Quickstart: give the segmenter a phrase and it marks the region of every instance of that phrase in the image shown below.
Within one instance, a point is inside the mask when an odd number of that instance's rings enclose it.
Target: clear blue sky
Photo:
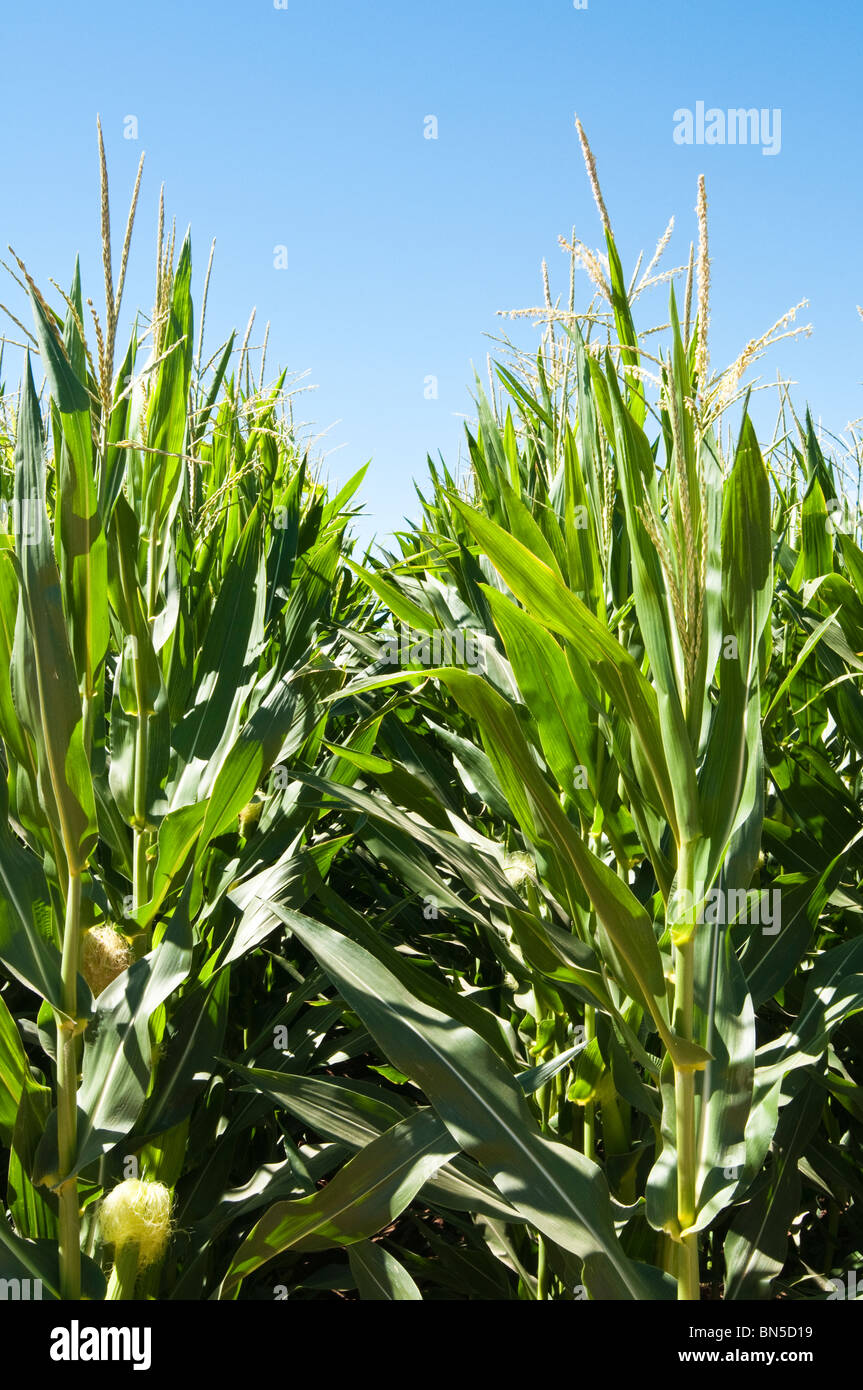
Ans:
[[[69,279],[75,252],[81,250],[86,292],[100,302],[95,115],[101,113],[109,159],[117,247],[139,153],[148,157],[124,317],[150,301],[158,188],[165,180],[169,214],[192,226],[198,301],[211,238],[218,240],[207,329],[210,349],[256,305],[259,330],[271,319],[270,362],[308,373],[318,389],[299,409],[328,434],[329,472],[338,480],[371,457],[363,532],[384,535],[416,510],[411,478],[423,476],[427,451],[457,461],[463,416],[471,413],[471,363],[483,367],[499,309],[537,303],[540,259],[548,257],[554,290],[565,291],[568,266],[556,238],[573,227],[589,245],[599,245],[600,230],[578,150],[574,113],[588,129],[626,268],[643,245],[649,255],[671,212],[678,219],[670,265],[684,259],[693,234],[697,174],[706,173],[711,210],[714,365],[722,365],[796,301],[808,296],[814,337],[781,347],[767,363],[801,382],[796,394],[837,431],[863,413],[860,232],[863,195],[860,176],[863,7],[855,0],[819,6],[807,0],[591,0],[579,11],[570,0],[293,0],[282,10],[270,0],[66,0],[40,0],[39,5],[5,7],[0,22],[5,140],[0,200],[0,240],[11,243],[40,282]],[[774,158],[755,147],[681,147],[673,141],[673,112],[702,100],[709,107],[782,108],[782,148]],[[650,322],[663,316],[665,291],[644,310]],[[422,138],[427,115],[440,121],[437,141]],[[122,136],[127,115],[138,117],[139,140]],[[288,247],[288,270],[273,268],[277,245]],[[424,399],[424,381],[439,378],[439,399]]]

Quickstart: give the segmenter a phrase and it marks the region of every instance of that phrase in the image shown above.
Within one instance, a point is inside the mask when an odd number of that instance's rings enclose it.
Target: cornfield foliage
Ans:
[[[193,309],[191,247],[159,234],[154,308],[114,362],[129,234],[115,285],[104,198],[105,322],[88,332],[79,271],[54,309],[19,262],[34,321],[19,391],[0,390],[0,1145],[0,1279],[41,1279],[46,1298],[97,1299],[827,1299],[863,1260],[861,1052],[863,857],[863,548],[843,462],[783,392],[778,431],[760,442],[739,383],[755,349],[722,375],[708,374],[706,202],[681,314],[672,288],[667,325],[646,351],[634,317],[644,280],[627,284],[599,189],[604,255],[573,245],[598,290],[588,313],[546,304],[541,350],[500,363],[467,431],[468,478],[431,463],[416,524],[375,554],[359,555],[351,526],[361,474],[332,496],[293,429],[286,380],[253,382],[248,345],[230,338],[204,367]]]

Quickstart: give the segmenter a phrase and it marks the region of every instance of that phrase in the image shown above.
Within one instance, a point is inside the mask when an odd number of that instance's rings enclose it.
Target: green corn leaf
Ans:
[[[9,1148],[22,1094],[26,1091],[36,1088],[36,1084],[32,1079],[29,1065],[17,1026],[1,996],[0,999],[0,1141]]]
[[[79,873],[84,867],[98,837],[94,791],[85,749],[82,706],[62,606],[60,585],[45,506],[42,440],[36,395],[28,357],[23,388],[16,451],[16,499],[21,516],[29,521],[17,547],[20,590],[13,654],[13,697],[18,714],[38,748],[38,781],[40,801],[63,846],[69,871]]]
[[[160,365],[148,412],[147,442],[149,450],[146,466],[144,534],[162,537],[178,507],[182,487],[188,428],[187,418],[193,349],[193,314],[191,296],[191,243],[188,234],[183,242],[173,280],[171,301],[162,344],[163,359]],[[157,573],[162,574],[163,564],[160,560]]]
[[[362,1241],[349,1246],[349,1261],[361,1299],[372,1301],[422,1301],[422,1296],[415,1282],[401,1263],[379,1244],[369,1241]]]
[[[54,430],[56,480],[56,544],[70,644],[85,705],[88,711],[97,693],[97,684],[108,647],[107,544],[98,508],[89,400],[86,390],[62,352],[37,296],[31,293],[40,351],[51,388],[53,404],[62,427]],[[77,269],[70,299],[81,313],[80,277]],[[70,312],[69,325],[76,340],[79,332]]]
[[[742,425],[735,463],[724,497],[722,529],[722,599],[726,633],[720,665],[720,696],[699,781],[705,837],[698,866],[698,878],[711,883],[733,833],[748,821],[759,800],[762,771],[761,754],[759,645],[770,611],[773,589],[769,483],[752,425],[747,414]],[[757,843],[761,836],[757,815],[749,828]]]
[[[545,629],[503,596],[488,588],[486,592],[496,626],[500,631],[522,695],[537,725],[545,757],[564,793],[576,794],[576,769],[583,770],[588,789],[597,785],[593,754],[595,736],[583,702],[561,649]],[[590,805],[589,793],[583,800]]]
[[[28,1239],[58,1239],[57,1200],[43,1188],[35,1186],[30,1178],[39,1144],[52,1110],[51,1088],[30,1083],[22,1092],[10,1145],[7,1190],[7,1201],[16,1231]]]
[[[44,872],[37,857],[24,849],[8,828],[6,787],[0,777],[0,960],[10,973],[56,1008],[62,1010],[63,998],[60,951],[53,906]]]

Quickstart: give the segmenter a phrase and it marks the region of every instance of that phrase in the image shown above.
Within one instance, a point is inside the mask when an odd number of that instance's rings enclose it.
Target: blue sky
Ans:
[[[318,387],[297,401],[297,415],[327,433],[328,473],[339,481],[370,458],[363,534],[383,536],[416,511],[412,477],[423,478],[427,452],[458,461],[463,416],[471,414],[472,362],[484,371],[489,338],[505,327],[495,311],[537,303],[541,259],[549,259],[553,290],[565,291],[569,267],[556,239],[571,230],[595,247],[601,234],[573,128],[576,111],[588,130],[626,269],[643,246],[649,254],[672,212],[677,222],[669,266],[685,259],[693,235],[697,175],[707,175],[713,266],[712,360],[722,366],[799,299],[809,297],[813,337],[780,346],[760,369],[798,380],[795,395],[836,431],[863,413],[860,243],[861,51],[863,8],[854,0],[835,0],[828,10],[800,0],[732,0],[712,5],[680,0],[588,0],[584,10],[567,0],[293,0],[282,10],[270,0],[145,0],[136,4],[43,2],[6,9],[0,19],[5,127],[0,229],[40,282],[69,280],[76,250],[81,252],[86,293],[100,301],[95,115],[101,113],[109,161],[117,245],[140,151],[148,156],[123,316],[150,305],[158,189],[166,182],[168,214],[192,226],[198,298],[212,236],[218,241],[206,336],[211,350],[257,306],[256,343],[270,319],[270,358]],[[673,141],[674,111],[709,107],[781,109],[781,151],[772,157],[753,146],[680,146]],[[643,305],[646,322],[663,319],[665,291]],[[423,138],[428,115],[438,118],[438,140]],[[138,120],[138,140],[123,138],[130,114]],[[287,247],[288,269],[273,266],[277,246]],[[425,399],[427,377],[438,378],[438,399]],[[0,300],[18,303],[11,284]]]

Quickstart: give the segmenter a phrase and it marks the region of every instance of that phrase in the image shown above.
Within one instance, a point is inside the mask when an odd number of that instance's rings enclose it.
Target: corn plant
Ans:
[[[8,1157],[7,1202],[14,1229],[0,1221],[4,1258],[14,1273],[37,1269],[46,1289],[67,1299],[99,1296],[101,1273],[93,1252],[117,1246],[108,1297],[131,1297],[148,1242],[113,1237],[141,1206],[119,1202],[97,1221],[98,1199],[131,1164],[153,1182],[171,1201],[190,1149],[189,1120],[228,1025],[232,986],[240,988],[243,961],[278,923],[258,900],[278,890],[301,905],[313,870],[337,850],[314,832],[315,811],[297,808],[292,763],[319,757],[327,724],[326,696],[343,680],[330,652],[339,622],[350,623],[356,604],[342,560],[348,504],[359,478],[332,500],[314,479],[282,408],[284,377],[267,391],[243,385],[244,360],[230,372],[233,338],[223,346],[209,375],[195,370],[189,239],[175,253],[160,224],[155,309],[148,327],[138,321],[119,372],[111,365],[121,292],[111,281],[110,228],[103,223],[108,327],[96,323],[97,359],[88,350],[79,272],[58,314],[21,266],[34,315],[34,347],[48,384],[41,407],[28,352],[18,400],[4,402],[14,418],[14,458],[3,478],[7,526],[0,542],[0,728],[2,735],[0,957],[10,983],[0,999],[4,1076],[0,1120]]]
[[[737,381],[740,363],[717,385],[706,380],[706,293],[691,328],[682,329],[672,293],[669,354],[661,360],[654,435],[649,434],[644,365],[612,233],[606,225],[609,303],[619,336],[617,355],[588,348],[575,318],[565,326],[572,361],[539,358],[533,382],[499,371],[510,401],[498,416],[480,391],[478,434],[468,439],[473,471],[472,502],[435,471],[423,529],[405,539],[403,556],[362,574],[394,617],[413,628],[407,672],[373,675],[344,693],[409,681],[417,689],[411,782],[389,770],[407,757],[406,730],[381,723],[378,795],[357,789],[343,798],[373,820],[359,838],[422,899],[480,931],[491,952],[480,976],[493,1014],[518,1028],[518,1043],[508,1039],[508,1065],[542,1064],[532,1124],[587,1159],[597,1201],[627,1204],[619,1245],[675,1277],[679,1299],[697,1299],[706,1277],[732,1297],[765,1296],[784,1261],[798,1164],[823,1118],[827,1133],[842,1134],[844,1117],[825,1112],[824,1084],[845,1095],[854,1080],[830,1039],[860,1009],[859,939],[843,925],[839,944],[829,916],[859,908],[854,859],[859,814],[849,812],[836,844],[800,865],[787,855],[789,782],[799,781],[800,732],[827,773],[819,742],[832,709],[829,766],[856,721],[859,627],[851,629],[852,581],[835,573],[825,500],[836,491],[810,426],[801,433],[806,457],[792,447],[791,471],[807,487],[798,534],[789,536],[789,498],[771,478],[746,411],[731,460],[724,460],[714,426],[717,400]],[[435,1107],[456,1106],[460,1136],[539,1234],[534,1293],[571,1289],[575,1275],[560,1264],[560,1244],[583,1260],[577,1279],[595,1296],[624,1296],[624,1275],[613,1294],[592,1232],[550,1230],[554,1200],[536,1211],[541,1182],[533,1177],[527,1212],[527,1174],[501,1141],[493,1152],[475,1113],[479,1059],[459,1037],[447,1051],[466,1087],[461,1097],[420,1064],[422,1049],[392,1022],[377,1020],[367,995],[385,985],[373,960],[356,961],[362,996],[320,928],[301,934],[400,1070],[417,1077]],[[486,669],[422,668],[422,638],[468,626],[477,636]],[[788,602],[796,609],[778,667],[772,621]],[[449,967],[461,1017],[477,978]],[[854,1162],[844,1168],[832,1216],[847,1207]],[[410,938],[435,960],[442,954],[425,929]],[[841,569],[857,565],[856,545],[842,537]],[[552,389],[571,376],[575,419],[568,419],[569,395]],[[782,895],[791,910],[783,926],[771,914]],[[828,665],[828,701],[818,701],[825,680],[809,662]],[[754,891],[765,914],[746,915]],[[487,1055],[488,1084],[502,1079]],[[698,257],[706,286],[706,241]],[[804,611],[792,595],[804,584]]]

